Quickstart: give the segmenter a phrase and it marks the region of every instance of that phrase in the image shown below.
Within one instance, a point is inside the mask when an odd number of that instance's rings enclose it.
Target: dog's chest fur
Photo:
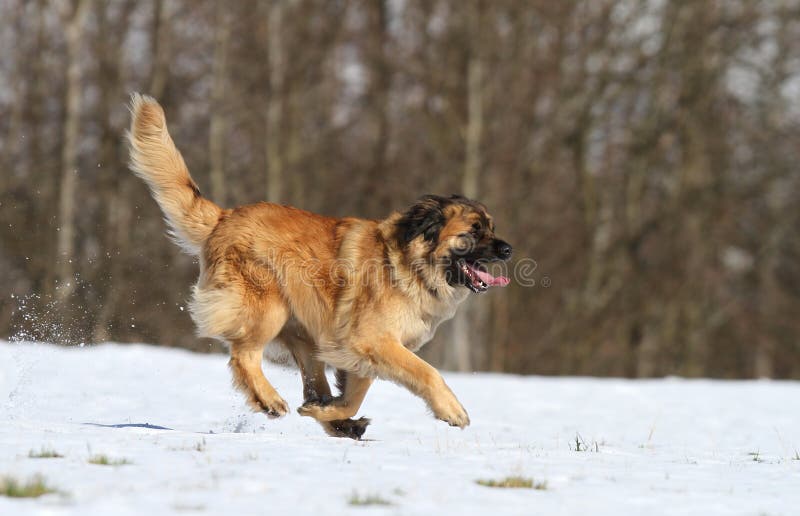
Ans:
[[[401,343],[411,351],[416,351],[432,339],[439,325],[443,322],[450,319],[454,316],[459,304],[466,298],[467,292],[454,293],[452,298],[427,305],[433,309],[425,312],[419,307],[425,304],[420,304],[413,310],[409,310],[408,315],[401,329]]]

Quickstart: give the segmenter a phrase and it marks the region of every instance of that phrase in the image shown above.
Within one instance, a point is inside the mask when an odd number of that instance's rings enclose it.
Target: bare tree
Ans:
[[[465,124],[463,128],[465,155],[461,185],[461,190],[465,196],[476,199],[480,198],[480,171],[483,163],[481,148],[484,136],[484,58],[482,54],[482,45],[481,28],[485,23],[482,11],[482,3],[478,0],[472,0],[467,3],[465,10],[467,32],[473,36],[467,48],[466,84],[467,112]],[[484,331],[486,322],[485,309],[479,307],[476,299],[470,298],[457,313],[453,321],[452,341],[451,345],[453,360],[444,362],[457,371],[469,371],[475,368],[472,357],[475,349],[480,349],[477,344],[486,338]]]
[[[513,285],[473,298],[421,353],[449,369],[636,376],[683,375],[799,377],[800,248],[798,240],[800,117],[796,84],[800,83],[800,0],[775,2],[578,0],[574,1],[335,0],[260,0],[256,7],[179,0],[30,2],[10,0],[0,5],[0,37],[13,43],[0,56],[0,284],[15,296],[0,296],[0,330],[4,335],[69,342],[106,339],[157,342],[201,350],[218,349],[195,337],[184,306],[197,266],[160,236],[164,226],[144,187],[126,171],[122,140],[127,92],[144,91],[159,98],[167,110],[173,134],[198,182],[218,201],[231,206],[268,199],[331,215],[381,217],[426,193],[463,193],[483,201],[495,217],[499,234],[514,245],[514,264],[530,265]]]
[[[269,77],[269,96],[266,111],[266,136],[265,147],[267,155],[267,177],[266,186],[267,194],[266,198],[271,202],[280,203],[284,196],[284,160],[283,156],[285,151],[283,147],[284,121],[283,115],[285,110],[284,88],[286,71],[286,58],[283,46],[284,2],[277,0],[270,0],[268,4],[268,55]]]
[[[229,7],[219,1],[216,7],[214,54],[213,71],[213,80],[211,96],[211,113],[209,141],[211,190],[212,198],[218,203],[226,205],[226,182],[224,166],[225,162],[226,112],[226,93],[228,69],[227,64],[231,22],[229,12]]]
[[[64,25],[67,45],[67,59],[65,94],[65,119],[63,127],[63,140],[61,156],[61,168],[59,206],[59,223],[56,254],[57,258],[58,282],[57,297],[62,300],[67,298],[74,291],[75,281],[73,259],[75,252],[75,229],[76,193],[78,178],[78,156],[80,121],[82,105],[81,63],[80,55],[85,27],[85,18],[91,0],[76,0],[61,4],[60,15]]]

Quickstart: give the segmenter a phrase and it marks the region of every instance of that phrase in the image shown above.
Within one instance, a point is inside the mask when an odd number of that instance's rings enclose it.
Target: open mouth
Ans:
[[[469,263],[463,259],[458,260],[458,266],[466,280],[466,286],[474,292],[479,293],[485,292],[490,286],[507,286],[511,281],[505,276],[494,276],[484,269],[482,265],[478,263]]]

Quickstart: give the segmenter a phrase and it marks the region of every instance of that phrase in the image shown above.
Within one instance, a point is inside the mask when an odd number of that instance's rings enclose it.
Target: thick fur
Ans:
[[[131,103],[132,123],[128,136],[132,170],[147,182],[177,241],[188,251],[199,256],[201,267],[190,308],[200,335],[221,339],[230,344],[230,365],[236,386],[244,393],[250,406],[271,416],[283,416],[289,407],[265,378],[261,366],[264,345],[277,340],[290,352],[302,373],[305,403],[298,412],[316,418],[330,435],[360,438],[370,420],[352,420],[375,376],[398,382],[425,400],[436,417],[462,429],[469,424],[468,415],[436,370],[413,353],[432,337],[439,323],[451,317],[469,291],[448,277],[448,262],[454,249],[494,243],[492,219],[481,204],[459,197],[426,197],[404,212],[395,212],[383,221],[327,217],[290,207],[264,203],[224,210],[201,196],[169,134],[162,108],[152,99],[134,93]],[[340,394],[333,398],[325,374],[325,364],[336,368]],[[480,224],[482,233],[477,235],[474,228]]]
[[[217,223],[222,211],[216,204],[202,197],[196,184],[192,179],[181,155],[175,146],[167,130],[165,117],[161,106],[150,97],[133,94],[130,107],[133,121],[128,136],[130,151],[130,169],[147,183],[153,196],[161,208],[177,242],[192,254],[197,254]]]

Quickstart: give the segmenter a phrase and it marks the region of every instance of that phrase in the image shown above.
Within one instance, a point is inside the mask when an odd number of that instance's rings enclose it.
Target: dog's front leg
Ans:
[[[298,411],[301,415],[313,417],[321,422],[346,419],[354,416],[358,411],[373,380],[371,377],[363,377],[340,370],[337,373],[337,384],[341,391],[340,395],[328,401],[321,402],[312,400],[299,407]]]
[[[470,421],[467,413],[437,370],[402,345],[400,341],[390,336],[386,336],[375,341],[362,342],[355,345],[354,349],[367,360],[379,377],[393,381],[404,386],[412,392],[424,399],[437,418],[446,422],[452,426],[463,428],[469,425]]]
[[[336,437],[347,437],[358,440],[362,437],[371,420],[365,417],[355,420],[351,419],[359,410],[368,389],[372,382],[372,378],[366,378],[341,370],[337,370],[336,375],[340,395],[334,398],[320,399],[309,399],[298,409],[298,413],[304,416],[312,417],[318,421],[329,435]]]

